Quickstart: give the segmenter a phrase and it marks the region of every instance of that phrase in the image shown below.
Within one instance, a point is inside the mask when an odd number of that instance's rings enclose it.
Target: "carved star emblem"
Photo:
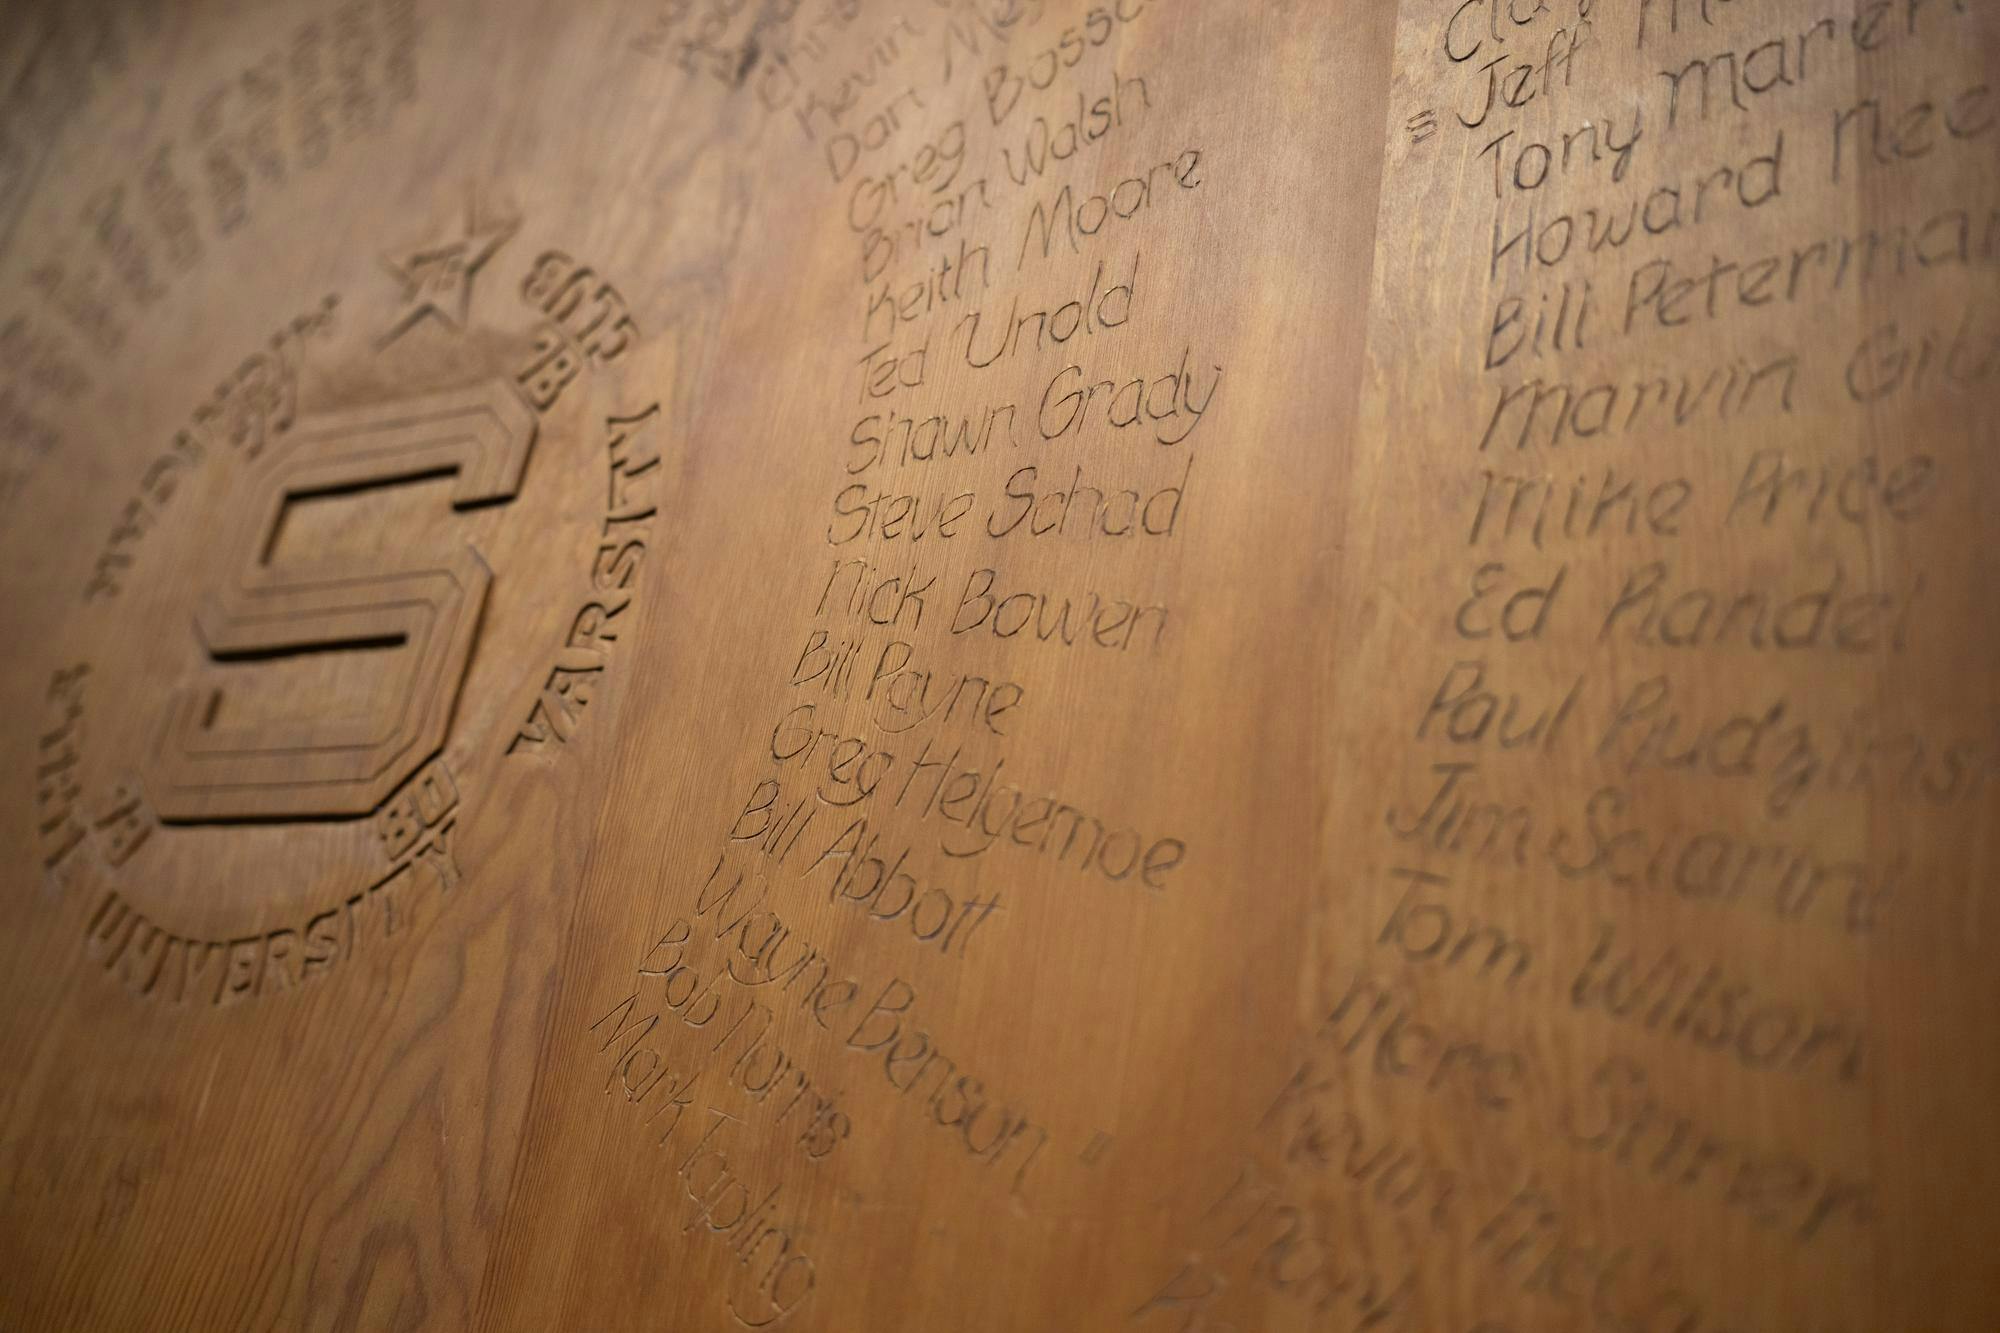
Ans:
[[[434,317],[452,331],[463,331],[469,314],[473,280],[481,268],[518,228],[518,220],[480,223],[472,211],[468,210],[462,236],[383,257],[383,264],[402,286],[401,304],[387,333],[378,341],[378,347],[387,345],[427,317]]]

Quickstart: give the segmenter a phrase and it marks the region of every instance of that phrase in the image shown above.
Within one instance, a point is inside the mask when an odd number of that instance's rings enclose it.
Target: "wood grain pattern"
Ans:
[[[0,619],[0,771],[0,1327],[31,1329],[821,1329],[1639,1333],[1982,1333],[2000,1325],[1993,880],[2000,748],[1986,512],[1995,472],[2000,18],[1976,0],[1079,0],[667,0],[647,6],[444,0],[17,6],[0,26]]]

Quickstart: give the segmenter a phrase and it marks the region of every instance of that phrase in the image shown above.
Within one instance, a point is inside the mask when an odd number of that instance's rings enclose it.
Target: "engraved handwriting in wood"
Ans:
[[[40,1329],[1132,1330],[1136,1333],[1983,1333],[2000,1326],[1995,930],[2000,728],[1986,515],[1995,482],[2000,15],[1987,0],[822,0],[284,0],[264,6],[24,3],[0,28],[0,695],[0,858],[0,1326]]]

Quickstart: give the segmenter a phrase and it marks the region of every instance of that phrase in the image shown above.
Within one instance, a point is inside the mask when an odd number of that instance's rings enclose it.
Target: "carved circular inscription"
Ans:
[[[424,229],[342,264],[340,289],[273,312],[268,338],[218,365],[215,385],[177,404],[158,391],[160,443],[123,482],[47,685],[35,771],[42,866],[88,903],[83,949],[114,982],[151,1001],[207,1007],[281,995],[392,953],[413,928],[459,892],[473,868],[467,833],[476,812],[504,825],[511,778],[583,740],[633,622],[662,485],[662,407],[627,379],[645,335],[613,280],[504,209],[443,203]]]

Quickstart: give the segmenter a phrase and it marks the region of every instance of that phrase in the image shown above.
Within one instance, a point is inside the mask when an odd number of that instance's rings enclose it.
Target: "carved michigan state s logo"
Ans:
[[[449,474],[450,504],[459,509],[514,499],[536,438],[536,416],[507,381],[498,378],[467,389],[441,391],[299,421],[289,449],[258,481],[249,501],[225,518],[234,528],[223,541],[238,579],[203,605],[196,622],[204,647],[217,665],[372,646],[403,649],[388,707],[347,716],[337,695],[328,706],[273,725],[234,728],[221,721],[230,672],[216,669],[179,695],[168,734],[145,783],[155,808],[165,820],[368,814],[442,746],[492,581],[486,563],[472,544],[446,541],[370,567],[353,562],[310,558],[289,566],[271,558],[289,511],[296,504]]]
[[[92,549],[65,655],[50,671],[35,772],[45,874],[75,894],[87,956],[119,985],[154,1002],[211,1007],[282,994],[360,966],[391,967],[413,926],[476,880],[482,836],[505,837],[505,788],[589,740],[631,633],[665,478],[659,454],[667,416],[646,389],[647,342],[639,320],[607,276],[512,216],[441,212],[430,233],[358,261],[341,293],[307,300],[217,367],[217,384],[190,399],[182,385],[147,385],[147,397],[168,419]],[[482,825],[473,811],[498,801],[502,814]]]

